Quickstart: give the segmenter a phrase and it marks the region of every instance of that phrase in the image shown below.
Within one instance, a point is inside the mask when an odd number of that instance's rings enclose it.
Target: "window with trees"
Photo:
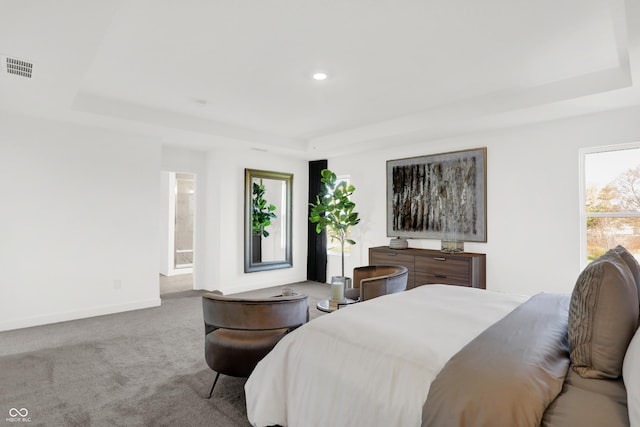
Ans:
[[[609,249],[621,244],[640,259],[640,143],[636,144],[583,150],[582,165],[584,182],[582,196],[582,223],[584,240],[582,245],[584,265],[597,258]]]

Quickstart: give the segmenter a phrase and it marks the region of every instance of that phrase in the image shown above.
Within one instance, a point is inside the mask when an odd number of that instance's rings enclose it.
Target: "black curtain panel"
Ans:
[[[307,270],[307,279],[324,283],[326,282],[327,252],[327,246],[326,229],[319,234],[315,230],[316,225],[308,221],[308,247]],[[316,203],[316,196],[320,193],[321,185],[321,171],[327,168],[328,160],[309,161],[309,203]],[[310,210],[309,206],[307,217],[309,219]]]

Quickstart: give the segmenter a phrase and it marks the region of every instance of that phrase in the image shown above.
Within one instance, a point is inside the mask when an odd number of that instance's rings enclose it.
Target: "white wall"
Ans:
[[[465,251],[487,253],[487,289],[526,294],[532,294],[542,291],[570,293],[580,272],[579,183],[579,148],[584,147],[626,143],[640,140],[640,108],[629,109],[512,129],[470,135],[357,155],[357,162],[350,156],[329,159],[329,168],[338,174],[349,174],[356,191],[353,197],[362,218],[361,223],[352,230],[357,244],[345,262],[345,271],[351,271],[353,267],[368,264],[368,247],[388,245],[389,239],[386,235],[386,160],[487,146],[488,243],[465,243]],[[439,249],[440,240],[409,240],[410,247]],[[340,256],[329,256],[328,277],[339,274]]]
[[[159,143],[141,137],[4,114],[0,118],[0,181],[2,185],[2,206],[0,213],[0,330],[4,330],[152,306],[160,305],[157,267],[159,198],[159,174],[161,153]]]
[[[242,148],[236,149],[213,149],[207,153],[207,176],[205,232],[197,235],[208,243],[204,257],[204,279],[201,283],[201,288],[210,290],[218,289],[227,294],[306,280],[307,230],[308,161]],[[244,273],[244,168],[293,173],[292,251],[294,267],[290,268],[262,272]]]
[[[160,170],[173,170],[197,174],[195,288],[231,293],[306,280],[306,259],[308,163],[303,160],[243,149],[215,149],[205,152],[160,147],[160,142],[143,137],[4,114],[0,115],[0,179],[3,199],[0,212],[0,326],[2,330],[158,305],[158,252],[160,245]],[[338,174],[349,174],[357,189],[354,198],[363,221],[352,231],[357,243],[347,261],[346,270],[368,263],[368,247],[387,244],[385,209],[385,160],[484,146],[488,147],[488,243],[466,244],[466,250],[487,253],[488,289],[529,294],[541,291],[570,292],[580,269],[578,148],[640,141],[640,108],[625,110],[519,128],[479,134],[330,159],[328,166]],[[243,268],[244,168],[294,173],[293,202],[293,268],[245,274]],[[339,273],[340,257],[330,255],[328,277]],[[439,248],[439,241],[411,240],[412,247]]]

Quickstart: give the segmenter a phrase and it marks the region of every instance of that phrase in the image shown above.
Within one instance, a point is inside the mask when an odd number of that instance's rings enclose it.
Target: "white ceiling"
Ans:
[[[33,79],[0,73],[0,110],[121,129],[158,136],[167,144],[201,148],[237,144],[310,158],[336,155],[393,144],[401,144],[636,105],[640,105],[640,73],[640,0],[326,0],[315,2],[300,0],[120,0],[0,0],[0,54],[33,62]],[[330,75],[323,83],[311,80],[311,74],[321,69]]]

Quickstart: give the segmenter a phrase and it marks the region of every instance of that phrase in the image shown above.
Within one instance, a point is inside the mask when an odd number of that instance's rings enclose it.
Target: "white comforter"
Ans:
[[[453,286],[429,285],[355,304],[315,319],[287,336],[257,366],[245,385],[248,419],[255,426],[281,425],[286,426],[420,426],[422,407],[427,397],[430,384],[449,358],[484,330],[525,301],[528,297]]]

